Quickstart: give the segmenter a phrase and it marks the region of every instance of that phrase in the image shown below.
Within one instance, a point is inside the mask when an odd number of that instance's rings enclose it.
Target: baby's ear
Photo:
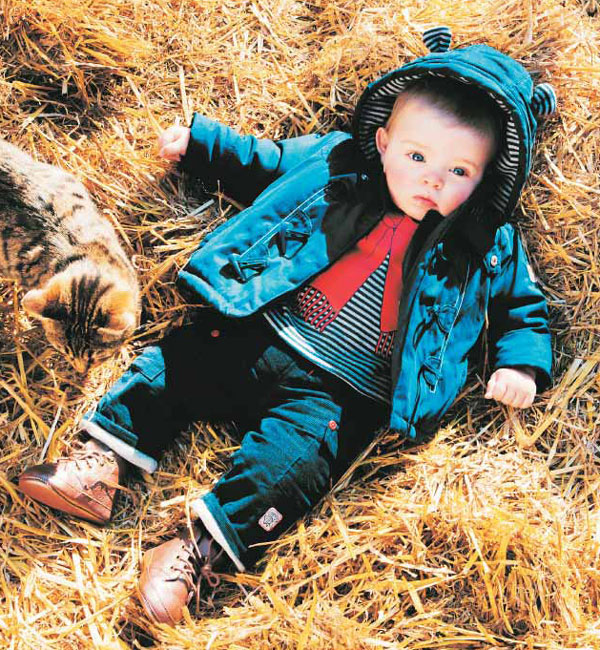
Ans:
[[[389,138],[387,130],[383,127],[379,127],[376,132],[375,137],[376,146],[378,151],[380,155],[384,154],[388,146]]]

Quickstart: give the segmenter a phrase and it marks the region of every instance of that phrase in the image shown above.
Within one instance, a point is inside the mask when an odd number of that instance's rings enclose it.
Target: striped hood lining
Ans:
[[[391,114],[396,98],[403,90],[407,84],[428,75],[443,78],[451,75],[436,73],[432,71],[421,71],[416,74],[404,74],[393,77],[376,89],[364,103],[358,120],[355,127],[355,131],[360,149],[370,167],[379,165],[379,154],[376,147],[375,136],[377,129],[386,124]],[[496,168],[498,183],[490,200],[493,207],[503,214],[511,212],[518,197],[521,187],[516,187],[519,171],[524,165],[524,154],[514,117],[507,103],[487,89],[483,88],[499,105],[505,116],[504,131],[502,141],[502,148],[496,158]],[[472,81],[462,76],[457,75],[452,77],[458,81],[467,84],[473,84]]]

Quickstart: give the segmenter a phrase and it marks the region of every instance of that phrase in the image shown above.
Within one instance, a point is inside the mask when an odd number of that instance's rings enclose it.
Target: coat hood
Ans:
[[[466,219],[473,233],[474,221],[482,222],[476,230],[487,230],[487,238],[493,237],[497,228],[510,217],[516,205],[530,168],[538,116],[553,113],[556,103],[554,91],[549,84],[540,84],[535,89],[530,75],[521,64],[493,48],[483,44],[448,50],[451,37],[448,27],[437,27],[424,33],[424,40],[431,53],[390,72],[368,86],[357,104],[353,122],[353,135],[361,153],[365,167],[373,175],[381,174],[381,164],[375,141],[375,134],[378,128],[386,124],[396,99],[407,83],[428,75],[451,78],[465,84],[472,84],[487,92],[498,104],[504,116],[504,123],[501,149],[496,158],[495,185],[486,196],[486,206],[473,206],[477,209]]]

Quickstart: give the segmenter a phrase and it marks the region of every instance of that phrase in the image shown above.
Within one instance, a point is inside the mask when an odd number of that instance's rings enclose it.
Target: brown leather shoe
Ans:
[[[183,530],[174,538],[146,552],[142,558],[141,574],[138,588],[140,599],[148,615],[156,622],[174,625],[183,618],[183,608],[188,605],[194,594],[198,598],[203,578],[213,588],[219,584],[220,580],[212,571],[215,563],[222,567],[227,559],[222,550],[199,522],[193,526],[193,538],[188,529]]]
[[[106,446],[91,438],[77,450],[53,463],[42,464],[28,468],[19,478],[19,488],[27,495],[35,500],[58,510],[95,523],[104,524],[110,520],[114,503],[120,483],[126,471],[126,462]]]

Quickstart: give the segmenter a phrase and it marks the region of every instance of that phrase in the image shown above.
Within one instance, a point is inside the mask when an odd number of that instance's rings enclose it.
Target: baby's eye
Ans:
[[[466,170],[464,168],[458,167],[454,167],[456,168],[452,168],[451,172],[456,175],[459,176],[466,176],[467,174]]]
[[[410,152],[409,154],[409,158],[414,161],[418,162],[422,162],[425,160],[423,155],[421,153],[417,152]]]

